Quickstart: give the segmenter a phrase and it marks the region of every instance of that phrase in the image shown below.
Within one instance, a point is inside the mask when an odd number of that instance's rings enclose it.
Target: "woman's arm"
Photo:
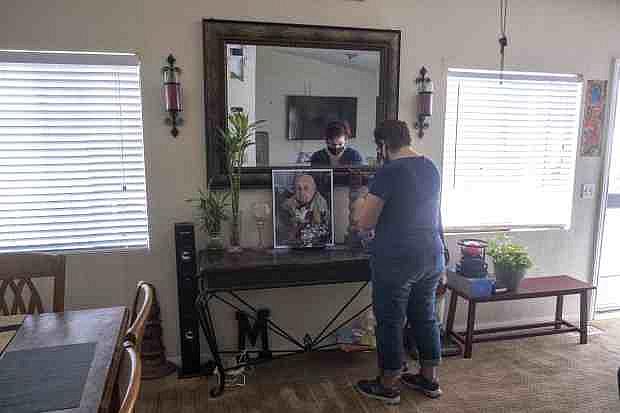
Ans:
[[[357,200],[353,206],[354,222],[355,229],[366,231],[375,227],[384,205],[384,201],[379,197],[372,194],[367,194],[367,195]]]

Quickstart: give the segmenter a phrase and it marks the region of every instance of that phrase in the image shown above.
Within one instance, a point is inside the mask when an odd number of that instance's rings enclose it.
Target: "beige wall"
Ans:
[[[275,165],[293,165],[299,152],[312,153],[325,147],[324,140],[289,140],[287,134],[287,117],[286,96],[308,94],[315,96],[357,97],[357,107],[356,138],[349,140],[348,145],[359,151],[365,163],[367,157],[376,156],[376,147],[372,138],[376,117],[376,99],[379,92],[378,75],[378,63],[375,71],[361,70],[355,66],[349,67],[342,64],[334,64],[308,57],[284,53],[273,47],[258,46],[256,64],[256,118],[268,121],[260,129],[269,133],[270,147],[270,164]]]
[[[492,0],[369,0],[362,2],[332,0],[246,1],[185,0],[174,4],[164,0],[3,0],[0,18],[0,48],[12,49],[136,51],[141,57],[143,65],[144,120],[147,177],[152,245],[151,251],[143,252],[74,255],[69,257],[68,308],[94,307],[128,303],[138,279],[150,280],[157,286],[162,308],[166,345],[170,355],[177,354],[177,306],[174,252],[173,223],[191,219],[192,211],[184,199],[205,183],[201,19],[207,17],[398,29],[402,30],[400,114],[405,121],[413,121],[414,77],[422,64],[428,68],[438,90],[431,129],[417,147],[437,161],[441,162],[442,120],[446,71],[448,67],[496,68],[498,63],[497,32],[497,2]],[[510,45],[507,50],[507,67],[518,70],[583,73],[586,78],[607,79],[612,57],[620,55],[620,15],[616,0],[521,0],[512,3],[509,18]],[[571,273],[585,279],[590,278],[596,201],[575,199],[574,222],[570,231],[531,232],[519,235],[529,247],[537,263],[534,272],[544,274]],[[282,290],[251,295],[252,300],[269,299],[275,316],[284,318],[284,325],[301,326],[307,322],[307,331],[315,331],[319,323],[351,287],[319,287],[302,291]],[[178,139],[170,138],[160,106],[160,68],[169,52],[174,53],[184,71],[186,122]],[[550,301],[534,305],[519,303],[481,306],[481,322],[499,322],[519,318],[534,318],[551,313]],[[579,158],[576,183],[599,183],[601,160]],[[270,199],[267,192],[246,194],[244,204],[258,198]],[[297,313],[302,303],[312,304],[313,308]],[[225,312],[222,319],[232,320],[232,313]],[[570,311],[575,312],[575,301],[569,301]],[[222,332],[231,330],[221,323]]]

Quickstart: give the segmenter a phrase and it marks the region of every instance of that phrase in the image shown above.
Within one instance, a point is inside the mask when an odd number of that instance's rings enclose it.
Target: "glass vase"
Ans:
[[[225,248],[224,235],[222,231],[210,233],[207,234],[207,250],[215,252],[218,251],[223,251]]]
[[[242,251],[241,242],[241,233],[242,235],[241,227],[242,217],[241,211],[237,211],[237,215],[231,215],[230,226],[230,245],[228,251],[233,253],[237,253]]]
[[[240,199],[240,174],[234,173],[229,176],[231,196],[231,207],[232,211],[231,215],[230,238],[230,243],[229,252],[237,253],[242,251],[241,244],[241,222]]]

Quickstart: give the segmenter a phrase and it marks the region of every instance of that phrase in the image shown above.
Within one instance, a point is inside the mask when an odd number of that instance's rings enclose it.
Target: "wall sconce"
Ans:
[[[414,127],[418,130],[418,137],[421,138],[424,136],[424,130],[430,126],[428,121],[432,114],[432,105],[433,83],[429,77],[427,77],[427,68],[421,67],[419,74],[415,81],[417,90],[417,120]]]
[[[180,117],[179,113],[183,111],[182,98],[182,90],[180,82],[180,77],[181,69],[175,65],[176,60],[172,54],[170,54],[167,59],[168,65],[162,68],[162,96],[165,110],[169,115],[166,119],[165,124],[172,125],[171,133],[173,137],[177,137],[179,133],[177,126],[179,126],[183,123],[183,119]]]

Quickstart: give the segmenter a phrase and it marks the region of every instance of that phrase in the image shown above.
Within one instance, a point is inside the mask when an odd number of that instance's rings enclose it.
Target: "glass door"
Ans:
[[[595,311],[601,313],[616,311],[620,310],[620,112],[618,108],[618,84],[620,77],[620,60],[615,59],[612,80],[610,87],[608,134],[603,184],[596,259],[595,265],[598,275]]]

